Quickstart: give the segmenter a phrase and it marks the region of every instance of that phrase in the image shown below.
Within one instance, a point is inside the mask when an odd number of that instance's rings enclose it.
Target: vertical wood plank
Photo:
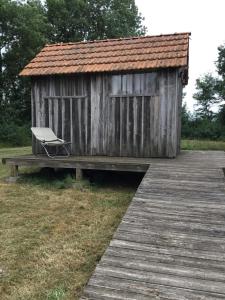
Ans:
[[[104,74],[102,77],[102,118],[101,131],[102,129],[102,155],[107,155],[107,149],[108,131],[108,125],[109,119],[108,114],[108,110],[107,105],[108,107],[109,89],[109,76],[111,76],[112,75]]]
[[[70,109],[70,102],[71,100],[67,98],[65,98],[63,99],[64,107],[64,127],[64,138],[67,142],[71,141],[71,133],[70,120],[71,116]],[[71,150],[73,150],[73,145],[71,145]],[[73,155],[73,152],[72,153]]]
[[[178,89],[177,94],[178,110],[177,114],[178,120],[178,125],[177,142],[177,154],[181,153],[180,152],[181,144],[181,124],[182,106],[182,96],[183,89],[181,80],[179,76],[179,71],[177,71],[177,73]]]
[[[69,105],[68,104],[69,110],[69,114],[68,112],[70,123],[68,124],[69,126],[67,127],[70,127],[70,132],[69,139],[71,143],[71,148],[72,154],[75,154],[74,132],[73,128],[75,121],[74,123],[73,114],[73,102],[72,98],[70,98],[68,99]]]
[[[152,149],[151,144],[151,127],[150,119],[151,113],[150,109],[151,97],[144,97],[144,105],[145,109],[144,120],[144,156],[146,157],[150,157],[152,153],[151,154]]]
[[[120,155],[120,124],[121,120],[120,109],[120,97],[116,97],[115,100],[115,107],[114,124],[115,131],[114,142],[114,154],[115,156]]]
[[[137,129],[138,131],[137,124],[137,97],[133,97],[133,121],[132,119],[133,123],[133,141],[132,145],[133,150],[133,154],[136,158],[138,156],[138,152],[137,147],[138,149],[137,134],[138,134]],[[137,78],[139,78],[138,76]]]
[[[142,97],[138,96],[137,99],[137,113],[136,111],[137,119],[137,127],[136,131],[137,131],[136,135],[136,139],[137,147],[136,145],[137,153],[137,157],[141,157],[142,156],[141,151],[141,143],[142,127]]]
[[[65,99],[62,98],[61,102],[62,104],[61,116],[63,117],[61,117],[62,121],[62,139],[66,140],[65,139]]]
[[[144,128],[145,128],[144,125],[144,117],[145,109],[144,102],[145,104],[144,99],[144,98],[142,95],[141,100],[141,104],[142,102],[141,109],[141,139],[140,154],[141,157],[144,157],[144,133],[145,135]]]
[[[122,96],[119,100],[119,104],[120,116],[120,121],[119,136],[119,150],[120,156],[123,156],[123,125],[124,121],[123,116],[123,109],[124,109],[123,105]]]
[[[99,84],[100,78],[99,80],[99,75],[93,75],[91,78],[91,153],[92,155],[96,155],[98,153],[98,149],[99,145],[98,146],[99,138],[99,92]]]
[[[110,110],[112,115],[111,124],[110,123],[111,127],[111,139],[110,148],[112,149],[111,151],[111,155],[115,155],[115,105],[116,99],[114,96],[111,100],[111,110]]]
[[[35,91],[37,87],[37,81],[32,80],[31,95],[31,106],[32,114],[32,118],[31,123],[32,121],[32,127],[36,127],[36,104]],[[37,153],[37,147],[36,140],[32,134],[32,152],[35,156]]]
[[[129,156],[133,156],[134,146],[134,122],[133,118],[134,114],[133,109],[134,111],[134,100],[133,102],[134,98],[133,97],[129,97],[129,141],[128,145],[129,149]]]
[[[122,113],[121,118],[123,119],[122,128],[122,150],[121,154],[122,156],[126,156],[128,155],[127,152],[128,151],[127,146],[127,105],[128,101],[126,97],[124,97],[120,100],[122,101]]]
[[[84,103],[85,106],[84,111],[84,118],[85,128],[84,126],[85,130],[85,143],[84,150],[85,148],[84,153],[86,155],[88,155],[88,122],[89,124],[88,115],[88,99],[86,96]]]
[[[168,94],[167,81],[167,77],[165,73],[164,72],[160,72],[159,75],[159,95],[161,103],[160,118],[160,125],[161,131],[160,129],[161,148],[162,150],[161,155],[163,156],[167,156],[167,130],[168,132],[167,126],[167,122],[168,114],[167,116],[168,104]]]
[[[49,127],[49,100],[47,99],[46,98],[44,104],[45,118],[45,125],[43,126],[48,127]]]
[[[60,97],[58,100],[58,125],[57,136],[60,138],[62,138],[62,100]]]
[[[58,98],[54,98],[53,101],[53,109],[54,113],[53,126],[55,134],[58,136],[58,100],[59,102]]]
[[[83,125],[82,122],[82,118],[81,103],[82,99],[78,98],[80,99],[77,99],[77,108],[78,114],[77,112],[78,118],[78,128],[79,144],[79,154],[81,154],[82,156],[83,150],[83,146],[82,139],[83,135],[82,128],[83,130],[82,125]]]
[[[49,127],[52,128],[53,127],[52,123],[54,122],[52,121],[53,119],[52,103],[52,99],[50,99],[48,100],[49,106],[48,104],[49,114]]]

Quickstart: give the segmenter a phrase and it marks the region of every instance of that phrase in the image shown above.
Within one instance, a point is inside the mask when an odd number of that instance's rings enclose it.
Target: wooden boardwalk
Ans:
[[[108,300],[129,299],[138,300],[161,299],[182,300],[225,299],[225,192],[223,167],[225,167],[225,157],[224,152],[212,152],[197,151],[195,152],[183,152],[176,160],[151,160],[151,164],[110,244],[84,290],[83,299],[103,299]]]

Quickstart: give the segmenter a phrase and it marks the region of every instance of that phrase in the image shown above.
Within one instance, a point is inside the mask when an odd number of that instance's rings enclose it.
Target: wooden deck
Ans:
[[[176,166],[181,164],[191,168],[193,167],[206,168],[225,168],[224,152],[220,151],[182,151],[176,159],[170,158],[171,159],[161,158],[140,158],[120,157],[98,156],[77,156],[49,158],[45,155],[22,155],[20,156],[3,158],[1,163],[13,166],[30,166],[60,168],[72,168],[104,170],[127,171],[142,172],[146,172],[151,164],[167,167],[168,166]]]
[[[150,166],[110,244],[84,290],[83,299],[99,300],[103,299],[108,300],[129,299],[142,300],[157,299],[184,300],[225,299],[225,192],[223,167],[225,167],[225,157],[224,152],[184,152],[175,160],[149,160]]]
[[[80,175],[80,171],[84,169],[103,170],[121,171],[140,172],[147,172],[149,165],[149,159],[141,158],[116,157],[100,156],[76,156],[64,157],[50,158],[45,155],[22,155],[22,156],[3,158],[1,163],[11,166],[11,176],[18,176],[18,167],[23,166],[49,167],[52,168],[69,168],[76,169],[76,174],[79,173]]]

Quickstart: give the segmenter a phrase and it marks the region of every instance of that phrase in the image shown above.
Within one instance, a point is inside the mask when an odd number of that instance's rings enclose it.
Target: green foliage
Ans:
[[[193,96],[197,101],[197,108],[196,113],[198,117],[207,119],[212,120],[215,115],[212,110],[212,105],[220,103],[225,100],[225,45],[221,45],[218,49],[218,59],[216,63],[217,71],[218,75],[214,76],[211,74],[207,74],[196,80],[196,86],[197,92]]]
[[[188,112],[186,104],[185,102],[182,106],[181,115],[182,131],[182,135],[183,137],[187,137],[189,136],[189,132],[190,128],[189,126],[191,119],[191,115],[189,111]]]
[[[182,121],[183,125],[182,132],[182,136],[185,138],[190,138],[219,139],[225,140],[225,106],[223,102],[225,99],[225,45],[221,45],[218,49],[218,59],[216,63],[217,71],[217,76],[213,76],[212,74],[207,74],[196,80],[196,87],[197,91],[193,96],[197,101],[196,110],[193,116],[189,115],[186,119],[182,115]],[[213,106],[220,104],[218,111],[213,110]]]
[[[46,12],[49,24],[50,24],[50,30],[48,35],[48,39],[52,42],[63,42],[80,41],[84,39],[85,35],[85,31],[88,26],[85,14],[86,10],[86,1],[82,0],[46,0]]]
[[[217,70],[218,74],[223,78],[221,79],[225,79],[225,44],[218,47],[218,59],[216,64],[217,68]]]
[[[222,110],[221,112],[221,116],[218,114],[214,116],[214,119],[206,118],[205,116],[203,117],[197,113],[198,114],[191,114],[191,113],[187,111],[186,105],[184,104],[182,108],[182,133],[181,131],[182,138],[187,139],[202,139],[221,140],[225,140],[225,124],[221,122],[222,114]],[[223,109],[223,114],[225,114],[225,112]]]
[[[46,0],[46,7],[47,15],[51,28],[49,35],[49,40],[55,42],[63,42],[87,40],[134,36],[144,34],[146,30],[142,23],[143,19],[139,13],[134,0],[89,0]]]
[[[196,87],[197,91],[193,96],[197,101],[198,102],[196,106],[197,107],[196,112],[197,116],[201,118],[211,120],[214,116],[214,114],[212,110],[213,105],[219,102],[216,93],[217,80],[210,74],[206,74],[206,75],[196,80]]]
[[[218,81],[217,82],[217,91],[219,98],[221,101],[225,101],[225,44],[218,47],[218,59],[216,63],[217,70],[219,77]]]
[[[21,70],[36,54],[46,41],[47,22],[41,2],[38,0],[32,0],[25,2],[20,1],[0,0],[0,84],[1,88],[0,93],[0,123],[4,122],[5,119],[9,119],[15,122],[18,120],[29,121],[30,119],[30,83],[29,79],[20,78],[18,75]]]
[[[61,300],[65,298],[65,293],[66,295],[65,288],[61,287],[57,287],[59,288],[56,288],[50,291],[47,296],[47,300]]]
[[[87,13],[88,13],[87,17],[90,23],[88,24],[89,28],[86,34],[86,39],[90,40],[97,39],[114,38],[132,36],[142,35],[146,33],[146,28],[142,24],[143,19],[139,13],[136,5],[134,0],[92,0],[87,2]]]
[[[31,143],[31,139],[30,126],[29,122],[28,124],[19,125],[12,122],[3,122],[1,123],[0,124],[0,143],[5,145],[18,146],[23,146],[30,145]]]

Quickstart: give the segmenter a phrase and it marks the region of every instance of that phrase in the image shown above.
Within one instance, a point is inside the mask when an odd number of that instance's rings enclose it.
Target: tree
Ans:
[[[87,28],[87,22],[86,15],[87,5],[86,0],[46,0],[46,12],[49,24],[50,24],[50,29],[48,37],[49,41],[57,43],[60,42],[65,42],[80,41],[84,40],[85,36],[85,28]]]
[[[47,26],[47,20],[41,2],[38,0],[31,0],[24,2],[5,0],[0,0],[0,82],[1,80],[0,106],[1,112],[0,117],[4,118],[9,117],[15,120],[30,120],[30,87],[29,80],[19,77],[18,75],[21,70],[35,55],[40,49],[46,41]],[[0,120],[1,123],[5,120]]]
[[[196,80],[196,86],[197,92],[192,96],[198,101],[197,108],[197,115],[201,118],[213,119],[214,114],[211,107],[214,105],[225,101],[225,45],[218,46],[218,59],[216,63],[217,72],[218,76],[214,76],[211,74],[207,74]],[[225,110],[224,109],[224,104],[222,104],[221,109]]]
[[[182,130],[181,135],[185,138],[189,136],[189,128],[191,116],[189,111],[187,110],[187,106],[185,102],[182,104],[181,115],[181,121],[182,125],[181,130]]]
[[[219,102],[216,91],[217,81],[212,75],[213,74],[207,74],[202,77],[196,80],[196,86],[197,92],[192,96],[198,101],[196,112],[197,116],[203,119],[205,118],[211,121],[214,115],[214,114],[212,110],[213,105]]]
[[[48,20],[51,26],[51,30],[49,36],[50,41],[55,42],[71,42],[84,40],[88,40],[134,36],[144,34],[146,30],[142,23],[143,19],[139,13],[134,0],[57,0],[46,0],[46,8]]]
[[[225,101],[225,44],[218,47],[218,59],[216,63],[217,70],[219,77],[217,81],[217,85],[216,89],[218,94],[220,98],[220,101]]]
[[[143,19],[139,12],[134,0],[89,0],[88,3],[88,15],[89,25],[87,29],[86,38],[89,40],[97,39],[114,38],[133,36],[142,35],[146,33],[146,28],[142,24]]]

